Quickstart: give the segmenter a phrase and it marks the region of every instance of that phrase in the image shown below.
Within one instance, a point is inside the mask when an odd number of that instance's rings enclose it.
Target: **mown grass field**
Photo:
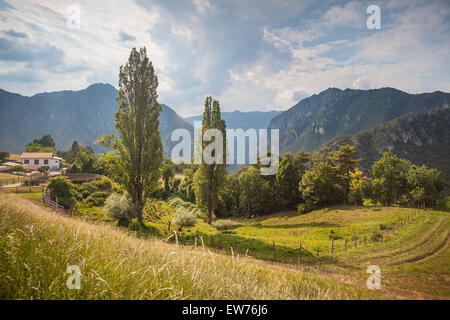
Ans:
[[[234,220],[234,225],[231,230],[219,231],[203,222],[199,222],[195,227],[186,228],[180,237],[182,243],[194,245],[196,236],[198,247],[204,241],[206,245],[227,254],[231,254],[231,246],[234,254],[246,255],[259,259],[274,261],[294,265],[314,273],[321,273],[348,276],[361,282],[368,278],[365,272],[368,265],[379,265],[384,276],[384,284],[401,289],[416,290],[427,295],[450,298],[450,252],[448,248],[448,234],[450,227],[449,212],[428,210],[417,213],[415,209],[389,207],[389,208],[341,206],[319,210],[303,215],[293,212],[285,212],[264,218],[249,220]],[[299,256],[300,242],[302,247],[314,255],[313,257],[303,250]],[[164,231],[167,226],[159,224],[151,224]],[[344,249],[347,239],[347,250]],[[356,233],[356,248],[354,239]]]
[[[158,240],[146,240],[133,237],[126,232],[110,225],[92,224],[83,220],[65,217],[38,206],[14,194],[2,194],[0,201],[0,298],[27,299],[374,299],[392,297],[351,284],[344,283],[319,274],[315,275],[297,270],[282,270],[268,266],[262,266],[243,257],[229,257],[206,250],[197,250],[187,247],[168,244]],[[80,290],[69,290],[66,286],[68,265],[79,265],[82,274]]]

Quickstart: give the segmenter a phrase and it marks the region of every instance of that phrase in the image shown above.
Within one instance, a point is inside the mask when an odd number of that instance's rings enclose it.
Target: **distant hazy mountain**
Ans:
[[[245,112],[237,111],[231,112],[221,112],[222,118],[225,120],[227,128],[235,129],[240,128],[246,130],[250,128],[261,129],[266,129],[269,124],[271,119],[275,117],[281,113],[281,111],[270,111],[266,112],[258,111]],[[202,115],[197,115],[199,116],[194,116],[185,118],[186,121],[192,125],[194,125],[194,121],[202,121]]]
[[[318,94],[304,99],[292,107],[271,120],[269,128],[280,128],[280,150],[295,152],[301,149],[309,151],[317,148],[333,139],[353,134],[360,131],[372,129],[381,124],[406,114],[421,112],[442,108],[449,105],[450,94],[441,92],[418,94],[409,94],[393,88],[385,88],[370,90],[359,90],[330,88]]]
[[[380,158],[382,153],[391,147],[393,152],[417,165],[425,165],[436,168],[442,172],[447,181],[450,179],[450,107],[426,112],[405,115],[378,126],[370,130],[361,132],[348,136],[336,139],[322,146],[318,151],[324,154],[337,149],[341,145],[349,144],[355,146],[357,153],[357,157],[362,159],[359,164],[362,169],[369,173],[372,163]]]
[[[92,143],[101,135],[107,133],[115,133],[115,116],[118,106],[115,100],[118,95],[118,91],[112,85],[96,83],[81,91],[63,91],[37,94],[31,97],[22,96],[18,94],[8,92],[0,89],[0,150],[7,150],[12,153],[18,153],[22,152],[26,144],[46,134],[51,134],[56,144],[57,149],[68,149],[75,140],[86,146],[92,146],[96,150],[100,149]],[[175,111],[166,105],[162,105],[162,112],[159,126],[166,156],[171,148],[170,137],[172,130],[176,128],[184,128],[190,130],[193,134],[193,127],[177,115]]]

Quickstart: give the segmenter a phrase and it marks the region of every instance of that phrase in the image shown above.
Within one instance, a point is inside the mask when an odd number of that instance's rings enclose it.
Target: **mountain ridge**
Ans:
[[[280,149],[284,152],[295,152],[301,149],[311,151],[330,141],[335,138],[352,134],[359,131],[368,130],[405,114],[421,112],[441,108],[448,105],[450,100],[450,94],[438,91],[432,93],[410,94],[394,88],[385,87],[378,89],[364,90],[331,88],[304,99],[271,120],[269,128],[280,128]]]
[[[450,142],[450,107],[443,107],[445,108],[423,112],[404,115],[369,130],[359,132],[348,136],[337,138],[320,147],[317,151],[320,154],[325,155],[343,145],[349,144],[355,146],[356,153],[356,157],[361,159],[359,166],[366,173],[370,173],[370,168],[373,162],[378,160],[384,151],[390,149],[401,157],[406,159],[417,165],[426,165],[440,170],[446,180],[450,179]]]
[[[104,83],[95,83],[81,90],[66,90],[40,93],[30,96],[25,96],[0,89],[0,134],[2,138],[0,142],[0,149],[4,149],[14,153],[21,153],[27,143],[46,134],[52,135],[58,149],[68,149],[75,139],[84,145],[93,147],[95,151],[100,151],[101,147],[92,144],[101,134],[116,133],[115,126],[115,113],[118,108],[116,101],[118,90],[110,84]],[[161,138],[164,145],[164,151],[167,156],[171,148],[176,142],[170,142],[171,131],[176,128],[185,128],[193,134],[193,127],[182,119],[173,109],[163,103],[159,127],[161,131]]]

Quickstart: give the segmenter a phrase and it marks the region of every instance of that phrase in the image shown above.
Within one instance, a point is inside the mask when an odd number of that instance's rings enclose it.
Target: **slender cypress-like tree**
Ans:
[[[151,62],[147,56],[146,47],[137,50],[133,48],[126,65],[120,67],[119,80],[119,95],[117,99],[119,107],[115,116],[116,128],[120,137],[119,143],[116,144],[121,161],[120,162],[122,168],[124,184],[129,194],[136,205],[138,218],[142,222],[142,211],[146,200],[158,184],[160,173],[159,169],[163,160],[163,148],[158,129],[161,106],[157,101],[157,94],[158,80]]]
[[[194,185],[196,200],[197,204],[207,210],[208,222],[210,225],[212,222],[214,211],[217,206],[219,190],[221,188],[224,179],[227,172],[226,167],[226,126],[225,122],[221,117],[219,102],[208,96],[205,101],[205,109],[203,114],[202,127],[202,137],[208,129],[218,129],[222,134],[223,142],[222,149],[222,163],[215,162],[211,164],[206,163],[204,158],[202,156],[202,162],[194,177]],[[212,142],[202,140],[201,153]],[[220,150],[214,150],[216,156],[218,155]]]

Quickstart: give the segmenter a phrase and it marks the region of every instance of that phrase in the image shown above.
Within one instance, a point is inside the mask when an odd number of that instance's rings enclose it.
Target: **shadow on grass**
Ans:
[[[178,240],[180,244],[190,246],[195,246],[197,236],[197,248],[202,249],[202,239],[206,250],[210,248],[217,250],[225,254],[231,255],[231,248],[233,248],[233,255],[248,256],[256,259],[289,264],[326,265],[336,265],[345,268],[352,267],[336,259],[336,257],[329,254],[322,253],[317,257],[315,249],[302,247],[301,255],[299,248],[295,248],[283,246],[277,244],[274,251],[273,243],[268,243],[255,239],[246,238],[232,233],[220,233],[216,234],[197,232],[179,234]]]
[[[258,223],[254,224],[250,224],[249,226],[259,228],[280,228],[284,229],[299,228],[320,227],[338,227],[341,225],[324,222],[309,222],[311,223],[306,223],[286,224],[275,224],[269,225]]]

